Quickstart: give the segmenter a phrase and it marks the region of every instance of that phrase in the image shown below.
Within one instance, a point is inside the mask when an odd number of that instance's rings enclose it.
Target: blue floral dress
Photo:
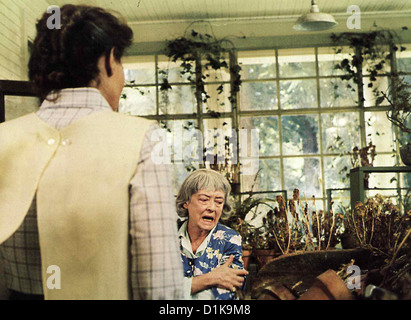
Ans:
[[[194,259],[188,257],[184,254],[180,238],[181,255],[185,277],[195,277],[210,272],[219,266],[224,264],[231,254],[234,258],[233,262],[230,267],[237,269],[244,269],[242,257],[242,240],[240,235],[235,231],[228,227],[218,223],[216,227],[213,230],[207,246],[202,255]],[[212,292],[216,300],[236,300],[236,294],[224,289],[213,287]]]

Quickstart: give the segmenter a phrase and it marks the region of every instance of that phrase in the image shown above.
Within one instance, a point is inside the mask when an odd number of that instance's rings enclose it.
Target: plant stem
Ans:
[[[332,220],[332,224],[330,229],[330,233],[327,245],[326,250],[329,248],[332,236],[333,229],[335,224],[335,215],[333,211],[331,209],[330,211],[332,214],[333,215]]]

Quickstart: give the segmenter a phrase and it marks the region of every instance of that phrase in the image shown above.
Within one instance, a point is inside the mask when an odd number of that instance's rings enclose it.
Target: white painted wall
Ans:
[[[27,74],[28,51],[27,42],[28,39],[34,39],[35,33],[35,25],[36,21],[47,8],[49,5],[47,1],[43,0],[0,0],[0,79],[15,80],[27,80]]]
[[[5,80],[28,80],[28,70],[27,66],[29,57],[28,46],[27,42],[34,39],[36,31],[35,26],[36,22],[47,9],[49,5],[46,0],[0,0],[0,79]],[[6,121],[36,110],[38,102],[32,99],[28,98],[6,96]]]

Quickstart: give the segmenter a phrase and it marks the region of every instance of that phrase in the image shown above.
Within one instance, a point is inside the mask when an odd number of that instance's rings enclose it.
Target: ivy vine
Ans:
[[[190,35],[181,37],[167,42],[165,53],[172,62],[179,62],[181,67],[180,76],[186,76],[187,80],[196,88],[197,97],[201,102],[206,103],[210,96],[205,87],[206,83],[206,79],[211,75],[206,71],[211,69],[216,71],[223,70],[230,72],[231,76],[231,88],[229,100],[232,104],[235,96],[239,91],[241,84],[241,78],[240,74],[241,68],[238,64],[232,65],[226,61],[227,54],[230,50],[223,46],[223,43],[227,43],[234,47],[231,41],[227,39],[216,39],[215,35],[206,34],[202,34],[192,29]],[[167,71],[162,70],[162,81],[160,87],[161,91],[166,92],[173,88],[169,82]],[[217,94],[222,94],[224,90],[223,83],[216,88]],[[215,117],[219,117],[220,113],[213,111],[207,111]],[[201,66],[201,61],[206,61]],[[202,67],[205,72],[200,71]]]
[[[385,75],[386,66],[390,64],[394,53],[405,51],[405,47],[400,45],[401,39],[396,33],[389,30],[378,30],[373,32],[363,33],[354,33],[350,32],[338,34],[332,34],[331,39],[335,46],[334,50],[337,55],[343,52],[342,46],[347,43],[352,50],[348,57],[335,64],[335,69],[340,70],[344,73],[340,78],[347,81],[351,80],[360,87],[364,85],[363,81],[362,70],[364,67],[369,76],[368,88],[373,88],[373,93],[376,98],[376,106],[380,105],[386,100],[389,104],[389,109],[387,112],[387,118],[402,131],[407,133],[411,133],[411,128],[407,127],[411,110],[410,104],[411,96],[410,84],[405,81],[400,72],[391,71],[388,75],[390,79],[390,84],[387,92],[381,91],[379,87],[375,85],[378,76]],[[347,83],[347,88],[353,91],[357,90]],[[403,27],[402,31],[408,30],[408,27]]]
[[[341,77],[342,80],[353,80],[354,84],[362,85],[362,69],[365,65],[370,81],[368,87],[372,88],[377,80],[377,76],[383,74],[385,70],[385,66],[390,63],[392,56],[390,49],[391,47],[395,53],[397,50],[403,51],[407,49],[401,45],[400,49],[395,43],[400,39],[394,32],[387,30],[380,30],[366,33],[357,33],[349,32],[338,34],[331,34],[331,40],[336,46],[334,49],[336,54],[341,54],[343,50],[341,44],[348,44],[350,48],[354,51],[349,54],[349,58],[345,58],[335,65],[335,69],[341,70],[345,73]],[[402,29],[407,30],[407,26]]]

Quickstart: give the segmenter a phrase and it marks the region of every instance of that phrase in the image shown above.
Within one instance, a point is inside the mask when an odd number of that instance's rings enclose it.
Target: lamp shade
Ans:
[[[312,4],[310,13],[305,14],[298,18],[293,28],[299,31],[318,31],[330,29],[334,27],[338,24],[332,15],[325,13],[321,13],[319,10],[318,5],[315,4],[315,1],[312,1]]]

